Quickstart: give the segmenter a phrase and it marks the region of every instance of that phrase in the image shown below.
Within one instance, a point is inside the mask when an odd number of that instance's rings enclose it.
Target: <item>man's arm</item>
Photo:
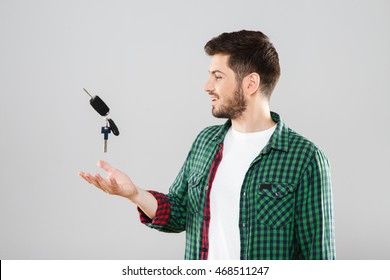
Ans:
[[[84,172],[80,172],[79,175],[85,180],[91,184],[109,194],[121,196],[127,198],[134,203],[151,219],[155,217],[157,209],[158,204],[156,198],[149,192],[137,187],[127,175],[123,172],[113,167],[104,161],[100,161],[96,164],[101,168],[107,172],[107,178],[102,178],[99,174],[93,175]]]
[[[329,161],[321,151],[317,150],[314,154],[300,181],[297,193],[297,200],[295,216],[296,234],[296,238],[299,248],[299,254],[298,258],[303,259],[335,259],[335,245],[334,232],[333,209],[332,188]]]

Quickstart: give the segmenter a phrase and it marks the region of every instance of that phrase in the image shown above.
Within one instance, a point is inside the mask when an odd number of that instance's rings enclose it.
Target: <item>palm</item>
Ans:
[[[136,191],[136,189],[133,183],[129,177],[123,172],[117,169],[114,169],[107,173],[107,177],[106,182],[112,186],[113,192],[112,194],[118,195],[126,197],[131,197]],[[113,178],[116,182],[117,187],[116,190],[114,184],[111,183]]]
[[[98,166],[108,173],[105,179],[100,176],[100,174],[96,174],[95,177],[88,173],[80,172],[80,176],[88,182],[92,184],[98,188],[110,194],[121,196],[131,199],[133,197],[137,194],[137,189],[129,177],[123,172],[113,167],[107,163],[103,161],[99,161]]]

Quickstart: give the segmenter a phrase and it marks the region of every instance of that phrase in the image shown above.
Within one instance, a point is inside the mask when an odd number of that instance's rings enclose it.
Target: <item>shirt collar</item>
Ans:
[[[269,141],[262,151],[262,154],[268,153],[271,149],[271,148],[287,152],[288,150],[288,135],[289,133],[288,128],[277,113],[271,111],[271,117],[277,124],[276,128]],[[221,126],[219,130],[213,138],[214,141],[218,144],[222,143],[224,139],[226,134],[231,126],[231,120],[229,119],[225,124]]]
[[[287,152],[288,150],[289,131],[288,128],[277,113],[273,112],[271,112],[271,117],[277,124],[277,126],[268,143],[262,152],[265,153],[269,152],[271,148]]]

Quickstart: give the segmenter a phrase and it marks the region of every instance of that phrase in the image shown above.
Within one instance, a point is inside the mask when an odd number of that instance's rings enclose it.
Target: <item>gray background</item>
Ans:
[[[80,170],[98,172],[95,162],[102,158],[128,173],[139,186],[166,192],[178,172],[197,133],[206,126],[224,122],[211,117],[209,98],[203,91],[203,85],[208,75],[209,58],[203,52],[204,43],[221,32],[245,29],[258,29],[269,35],[280,55],[282,75],[271,102],[271,109],[279,113],[289,126],[318,144],[332,161],[337,249],[338,259],[390,259],[389,146],[390,1],[288,1],[91,1],[44,1],[0,0],[0,118],[1,122],[0,233],[0,259],[183,259],[185,234],[164,234],[140,225],[134,205],[122,198],[107,195],[82,181],[77,174]],[[101,97],[111,107],[111,115],[122,131],[119,137],[109,136],[109,153],[103,155],[100,129],[104,121],[90,106],[88,97],[82,90],[83,86]]]

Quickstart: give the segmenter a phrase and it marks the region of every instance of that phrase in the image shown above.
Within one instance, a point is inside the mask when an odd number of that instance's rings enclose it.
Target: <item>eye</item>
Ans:
[[[222,79],[222,76],[215,75],[215,79],[218,80]]]

